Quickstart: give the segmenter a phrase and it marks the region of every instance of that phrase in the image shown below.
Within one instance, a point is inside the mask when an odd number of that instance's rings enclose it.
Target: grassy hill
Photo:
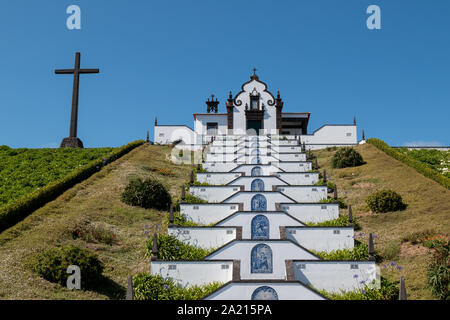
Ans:
[[[362,228],[359,232],[365,233],[363,241],[367,240],[369,233],[376,233],[375,249],[384,257],[384,261],[380,264],[382,275],[397,281],[402,274],[405,278],[407,290],[409,299],[432,299],[431,293],[426,286],[426,268],[429,257],[429,249],[419,245],[413,245],[404,239],[413,233],[432,229],[439,233],[450,234],[450,191],[446,189],[434,181],[425,177],[410,167],[394,159],[370,144],[365,144],[355,147],[367,163],[359,167],[338,169],[331,169],[331,159],[335,150],[322,150],[314,152],[318,159],[320,170],[326,169],[329,179],[338,185],[339,197],[343,197],[346,203],[352,205],[353,212]],[[371,213],[365,202],[368,195],[373,192],[381,189],[392,189],[399,193],[408,207],[403,211],[379,214]],[[388,265],[392,262],[403,267],[402,271]]]
[[[171,151],[169,147],[142,145],[116,161],[106,166],[89,178],[38,210],[16,225],[0,234],[0,299],[95,299],[124,298],[127,276],[149,271],[149,259],[145,257],[145,240],[158,226],[167,231],[165,223],[166,212],[136,208],[123,204],[120,200],[120,194],[131,177],[153,175],[165,183],[173,196],[179,197],[180,187],[188,179],[191,166],[170,164],[165,158]],[[411,233],[432,228],[443,233],[449,233],[450,209],[450,191],[421,175],[411,168],[388,156],[371,145],[367,144],[355,147],[368,163],[358,168],[331,169],[330,161],[334,151],[321,150],[316,152],[321,170],[326,167],[330,181],[337,183],[340,197],[344,197],[347,204],[352,204],[354,213],[363,229],[357,232],[374,232],[378,237],[375,241],[376,250],[389,259],[385,259],[379,266],[394,261],[404,267],[400,270],[382,269],[383,275],[395,280],[401,275],[405,276],[409,299],[432,299],[426,284],[425,271],[428,257],[426,248],[414,246],[401,240]],[[44,280],[30,271],[28,265],[31,258],[43,249],[66,244],[75,244],[98,252],[105,265],[104,273],[108,280],[104,282],[101,289],[96,291],[72,291]],[[390,187],[400,193],[409,207],[403,212],[380,214],[371,214],[363,201],[373,190]],[[73,238],[74,231],[86,226],[90,226],[116,238],[112,245],[89,239]]]

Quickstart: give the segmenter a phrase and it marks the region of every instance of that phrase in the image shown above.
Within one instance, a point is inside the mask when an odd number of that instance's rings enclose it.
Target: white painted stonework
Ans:
[[[284,186],[288,184],[277,177],[273,176],[242,176],[228,183],[228,185],[243,186],[244,186],[244,191],[251,191],[252,189],[252,182],[254,186],[255,184],[255,180],[259,180],[263,182],[264,186],[264,190],[263,188],[262,191],[273,191],[273,187],[278,186]]]
[[[225,285],[218,290],[206,297],[205,300],[251,300],[253,292],[259,288],[267,286],[274,289],[277,293],[279,300],[326,300],[324,297],[299,282],[292,281],[288,282],[287,281],[273,282],[242,281],[243,282],[231,282]]]
[[[200,204],[196,204],[180,203],[180,213],[186,217],[188,221],[194,222],[200,225],[208,225],[219,221],[239,210],[239,204],[235,203]]]
[[[221,228],[207,227],[173,227],[168,229],[168,234],[185,243],[196,247],[207,248],[217,248],[222,246],[236,239],[236,227]]]
[[[292,240],[309,250],[329,252],[334,250],[349,249],[354,249],[354,227],[309,227],[305,226],[295,227],[290,227],[286,227],[286,234],[287,238]]]
[[[275,174],[275,175],[288,184],[293,185],[313,185],[319,181],[319,174],[315,172],[310,172],[306,173],[302,172],[279,172]]]
[[[238,178],[242,176],[242,173],[219,172],[215,173],[211,172],[205,173],[201,173],[197,172],[196,177],[198,182],[203,183],[207,183],[213,185],[224,185],[236,180]]]
[[[267,211],[277,211],[276,203],[287,203],[291,202],[294,203],[295,201],[291,199],[287,196],[279,192],[270,192],[264,191],[260,192],[246,191],[240,191],[228,198],[223,201],[225,203],[243,203],[244,207],[243,208],[244,211],[252,211],[251,205],[251,201],[254,196],[258,195],[262,195],[266,197],[267,201]]]
[[[278,212],[266,211],[268,212],[237,212],[221,221],[216,224],[216,226],[242,226],[242,239],[252,239],[251,228],[252,224],[252,220],[257,216],[261,215],[267,218],[269,222],[269,239],[281,239],[280,234],[280,227],[287,226],[304,226],[304,224],[300,221],[282,211]]]
[[[180,285],[184,287],[196,285],[204,285],[213,282],[220,282],[225,283],[232,280],[232,274],[233,264],[232,260],[226,261],[168,261],[158,260],[151,262],[151,274],[155,275],[159,275],[165,278],[170,278]]]
[[[304,203],[316,203],[327,199],[327,186],[298,186],[288,185],[286,186],[281,186],[277,187],[277,191],[279,191],[285,195],[286,195],[297,202]]]
[[[317,223],[337,219],[339,216],[339,211],[338,204],[330,203],[323,203],[318,204],[312,203],[283,203],[280,205],[280,209],[288,213],[292,216],[301,221],[307,223]]]
[[[207,260],[228,260],[232,259],[236,260],[240,260],[240,276],[242,280],[259,279],[286,279],[286,267],[285,260],[291,259],[312,260],[319,260],[319,258],[297,244],[291,241],[287,241],[261,240],[257,241],[253,240],[240,240],[231,242],[205,258]],[[270,274],[264,273],[253,273],[251,270],[251,251],[257,244],[266,244],[272,249],[273,259],[273,270]]]
[[[350,291],[364,288],[364,284],[370,285],[372,281],[377,280],[377,276],[375,262],[371,261],[325,261],[294,261],[294,275],[295,279],[305,284],[310,285],[319,290],[325,290],[331,292]]]
[[[241,189],[239,186],[191,186],[188,191],[193,195],[199,198],[207,201],[211,203],[216,203],[221,202],[235,194]]]
[[[269,176],[281,171],[279,168],[273,165],[261,164],[262,165],[257,165],[256,167],[260,168],[263,176]],[[246,164],[242,164],[232,169],[232,172],[240,172],[244,173],[245,176],[252,176],[252,169],[254,169],[255,165]]]

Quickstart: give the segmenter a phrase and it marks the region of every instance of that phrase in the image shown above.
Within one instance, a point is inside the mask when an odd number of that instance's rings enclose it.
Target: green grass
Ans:
[[[426,177],[411,167],[393,158],[370,144],[364,144],[355,147],[367,163],[355,168],[332,169],[331,160],[335,150],[319,150],[314,152],[318,159],[320,170],[326,169],[329,180],[337,185],[339,194],[348,205],[352,205],[353,215],[357,220],[362,232],[366,234],[373,233],[378,236],[374,241],[376,250],[384,259],[380,266],[394,262],[402,267],[402,271],[395,268],[381,268],[382,275],[391,280],[398,281],[401,275],[405,277],[408,299],[434,299],[427,285],[426,271],[430,258],[426,248],[418,248],[416,244],[402,240],[412,233],[433,229],[440,234],[450,234],[450,191],[438,183]],[[382,189],[391,189],[399,193],[408,205],[406,209],[402,211],[383,213],[372,213],[365,202],[366,198],[372,193]],[[341,214],[346,214],[348,210],[341,210]]]
[[[85,165],[94,160],[99,159],[109,154],[115,148],[106,148],[84,149],[73,148],[51,149],[12,149],[6,146],[0,146],[0,182],[0,207],[52,182]]]
[[[142,145],[115,161],[102,168],[87,179],[65,192],[60,196],[34,212],[12,227],[0,233],[0,295],[0,299],[121,299],[125,297],[128,276],[141,272],[148,273],[150,263],[146,257],[145,244],[149,237],[143,231],[147,230],[153,235],[157,225],[166,233],[168,212],[153,209],[147,210],[142,208],[129,206],[121,202],[120,195],[131,177],[136,176],[144,178],[153,175],[165,184],[174,199],[179,199],[181,187],[189,177],[192,165],[175,165],[169,162],[166,157],[171,151],[170,147]],[[95,290],[71,290],[45,280],[33,272],[30,263],[37,254],[46,248],[73,245],[95,251],[105,267],[103,274],[106,280]],[[89,234],[85,237],[74,237],[73,232],[79,225],[87,225]],[[165,176],[165,170],[151,172],[145,167],[167,169],[172,172],[174,176]]]

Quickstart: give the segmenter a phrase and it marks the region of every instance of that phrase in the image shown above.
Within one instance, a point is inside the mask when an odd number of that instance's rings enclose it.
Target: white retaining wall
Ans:
[[[261,194],[265,196],[267,203],[267,211],[277,211],[275,204],[283,202],[284,203],[294,202],[284,195],[278,192],[245,192],[241,191],[223,201],[226,203],[230,202],[233,203],[243,203],[243,211],[251,211],[251,198],[257,194]]]
[[[311,285],[316,289],[340,293],[340,290],[351,291],[358,289],[363,289],[365,285],[360,282],[363,281],[367,284],[370,284],[373,280],[377,280],[377,275],[375,263],[374,261],[328,261],[323,260],[319,261],[294,261],[294,278],[299,281],[307,285]],[[353,265],[355,269],[351,269]]]
[[[197,172],[196,177],[197,181],[201,183],[207,183],[213,185],[223,185],[235,180],[240,177],[242,173],[214,172],[216,173],[201,173]]]
[[[275,290],[277,294],[278,300],[325,300],[325,298],[319,294],[298,282],[264,282],[232,282],[222,287],[218,290],[205,298],[205,300],[251,300],[253,292],[260,287],[267,286]]]
[[[263,181],[264,183],[264,191],[273,191],[273,186],[283,185],[287,184],[281,180],[277,177],[273,176],[259,176],[261,177],[256,176],[252,177],[244,176],[236,179],[229,183],[228,185],[233,185],[244,186],[244,191],[251,191],[251,185],[254,180],[259,179]]]
[[[208,162],[204,162],[206,163],[202,163],[202,168],[208,171],[209,172],[229,172],[231,171],[239,165],[236,163],[229,163],[231,162],[226,163],[216,162],[218,163]]]
[[[216,203],[221,202],[226,199],[240,190],[240,186],[191,186],[189,189],[189,193],[199,198],[207,201],[211,203]]]
[[[236,239],[236,228],[230,227],[226,228],[208,227],[173,227],[168,229],[168,234],[174,237],[180,241],[184,243],[189,244],[196,247],[207,248],[217,248],[222,246],[231,241]]]
[[[287,238],[293,240],[309,250],[330,252],[334,250],[349,249],[354,249],[354,227],[286,227],[286,234]]]
[[[319,173],[317,172],[304,173],[302,172],[279,172],[275,175],[287,183],[291,185],[313,185],[319,181]]]
[[[223,204],[224,203],[211,204],[194,204],[180,203],[180,213],[185,215],[187,220],[194,222],[201,225],[206,225],[210,224],[215,223],[225,218],[238,210],[238,204],[234,203],[229,203]]]
[[[267,240],[252,241],[246,240],[236,241],[230,243],[209,255],[204,259],[209,260],[221,259],[226,260],[240,260],[240,275],[242,280],[261,279],[286,279],[286,265],[285,260],[289,259],[314,260],[319,258],[292,242],[291,241]],[[257,244],[263,244],[268,245],[272,251],[273,273],[251,273],[251,251]]]
[[[316,203],[322,200],[327,199],[327,186],[299,186],[287,185],[278,187],[277,186],[277,190],[288,196],[297,202],[306,203]]]
[[[167,278],[171,278],[177,283],[184,287],[196,285],[205,285],[214,282],[220,282],[225,283],[232,280],[233,261],[164,261],[158,260],[151,262],[151,274],[155,275],[159,275],[166,279]]]
[[[268,219],[269,223],[269,239],[280,239],[280,226],[304,226],[304,224],[294,218],[283,212],[278,212],[273,212],[256,213],[252,212],[238,212],[217,223],[217,226],[242,226],[242,239],[251,239],[251,227],[252,219],[260,215],[264,216]]]
[[[306,172],[312,170],[312,163],[310,162],[304,162],[298,161],[300,162],[282,162],[272,163],[276,166],[286,172]]]
[[[316,223],[331,220],[337,219],[339,216],[339,209],[338,204],[330,203],[317,204],[295,203],[285,203],[280,205],[280,209],[286,212],[295,218],[303,222],[308,223]]]

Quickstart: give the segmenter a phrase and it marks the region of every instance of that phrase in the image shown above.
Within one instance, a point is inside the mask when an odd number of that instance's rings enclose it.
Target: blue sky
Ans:
[[[153,137],[154,116],[162,124],[186,124],[193,127],[193,112],[206,112],[205,102],[212,92],[220,99],[219,112],[225,112],[225,103],[229,90],[237,94],[242,83],[248,80],[253,66],[272,92],[279,90],[285,102],[284,112],[311,112],[309,133],[327,123],[337,124],[350,123],[357,117],[359,136],[364,128],[367,137],[377,137],[393,145],[415,143],[450,145],[449,123],[450,115],[450,22],[450,0],[400,0],[393,1],[365,0],[240,1],[236,0],[133,1],[117,0],[49,0],[31,1],[0,1],[0,143],[15,147],[56,147],[68,135],[72,88],[72,75],[54,75],[55,68],[73,68],[75,51],[80,51],[82,68],[100,68],[99,74],[81,76],[80,87],[78,135],[86,147],[119,146],[133,140],[145,138],[148,129]],[[66,26],[66,8],[73,3],[81,7],[81,30],[68,30]],[[366,26],[366,7],[376,3],[381,9],[381,30],[369,30]]]

